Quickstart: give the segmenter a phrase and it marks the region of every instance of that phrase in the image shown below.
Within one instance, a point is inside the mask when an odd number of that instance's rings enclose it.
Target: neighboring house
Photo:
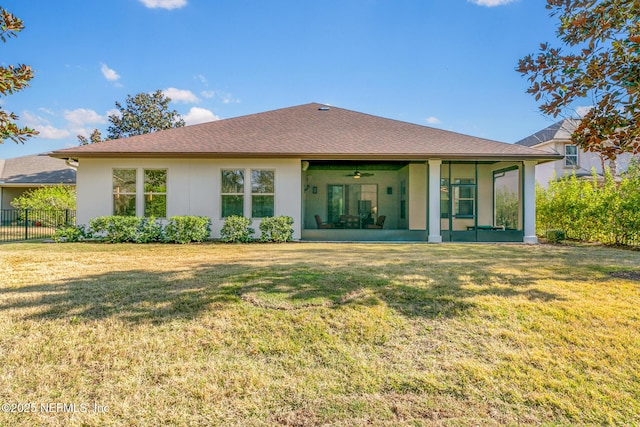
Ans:
[[[47,154],[32,155],[0,160],[0,209],[12,209],[11,202],[25,192],[29,190],[47,186],[62,184],[69,185],[75,185],[76,179],[76,173],[75,169],[67,164],[65,160],[51,157]]]
[[[560,159],[559,155],[512,144],[507,144],[319,104],[312,103],[298,106],[56,151],[51,156],[78,161],[77,222],[85,225],[93,217],[116,214],[163,217],[178,215],[202,215],[212,219],[212,237],[218,237],[226,216],[238,215],[253,218],[256,230],[262,217],[286,215],[294,219],[294,240],[406,240],[436,242],[447,241],[513,241],[535,243],[535,167],[538,163]]]
[[[603,158],[597,153],[584,151],[571,140],[571,136],[579,123],[579,119],[564,119],[540,131],[517,142],[514,144],[542,150],[563,155],[563,159],[538,165],[536,169],[536,180],[540,185],[547,187],[550,180],[560,178],[568,174],[575,173],[579,177],[592,177],[594,168],[598,176],[603,176]],[[604,161],[605,168],[609,168],[612,172],[618,174],[626,171],[633,155],[626,153],[619,156],[613,164],[609,160]]]

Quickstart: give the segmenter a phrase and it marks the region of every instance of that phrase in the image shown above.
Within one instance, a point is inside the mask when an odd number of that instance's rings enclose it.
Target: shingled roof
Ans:
[[[533,147],[552,140],[570,140],[572,134],[579,124],[578,120],[574,119],[564,119],[521,140],[516,142],[515,144],[529,147]]]
[[[21,186],[28,185],[55,184],[76,184],[76,171],[72,167],[68,166],[64,160],[50,157],[48,154],[38,154],[13,158],[0,161],[0,185],[17,185]]]
[[[452,159],[533,159],[537,160],[556,159],[557,155],[521,146],[503,143],[395,120],[380,117],[316,103],[302,105],[201,124],[166,130],[159,132],[55,151],[50,155],[62,158],[147,157],[181,158],[264,157],[293,157],[311,159],[420,159],[431,158]]]

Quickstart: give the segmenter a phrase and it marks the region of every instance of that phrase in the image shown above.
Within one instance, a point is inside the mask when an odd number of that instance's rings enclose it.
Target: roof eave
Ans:
[[[241,153],[235,152],[225,152],[219,153],[201,152],[91,152],[55,151],[49,154],[53,157],[65,159],[92,158],[179,158],[187,159],[202,158],[301,158],[313,160],[359,160],[363,159],[386,160],[423,160],[430,159],[453,160],[482,160],[505,161],[526,160],[549,161],[563,159],[562,155],[550,153],[516,154],[466,153],[462,154],[440,153],[396,153],[392,154],[386,153],[337,153],[333,154],[321,153],[303,153],[245,152]]]

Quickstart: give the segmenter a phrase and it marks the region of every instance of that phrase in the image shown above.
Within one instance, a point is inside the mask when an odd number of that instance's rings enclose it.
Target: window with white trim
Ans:
[[[167,169],[160,169],[158,170],[144,170],[144,217],[151,217],[162,218],[166,217],[166,199]]]
[[[113,189],[113,215],[126,216],[136,216],[136,177],[137,173],[136,169],[113,169],[112,181]]]
[[[222,219],[233,215],[244,216],[244,193],[245,189],[244,184],[244,179],[245,171],[242,169],[237,169],[233,170],[222,170],[221,173],[222,177],[221,184],[221,213]]]
[[[251,204],[252,218],[272,217],[274,214],[274,203],[275,187],[274,178],[275,174],[273,170],[251,170]]]
[[[569,168],[578,167],[578,147],[575,145],[565,145],[565,154],[564,163],[565,167]]]

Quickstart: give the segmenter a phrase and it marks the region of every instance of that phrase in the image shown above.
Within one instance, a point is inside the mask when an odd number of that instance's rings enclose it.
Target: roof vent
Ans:
[[[323,106],[319,108],[319,111],[329,111],[330,109],[331,108],[327,106]]]

